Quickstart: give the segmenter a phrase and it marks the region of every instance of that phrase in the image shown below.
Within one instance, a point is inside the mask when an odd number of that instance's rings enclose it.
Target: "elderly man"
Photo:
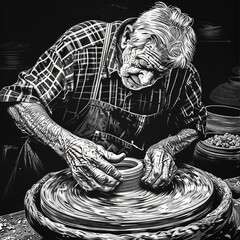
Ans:
[[[144,169],[143,182],[153,188],[165,186],[170,183],[177,169],[174,156],[190,145],[203,133],[206,116],[206,112],[201,100],[201,85],[198,72],[191,63],[195,49],[196,39],[192,24],[193,20],[176,7],[168,7],[162,2],[157,2],[151,9],[143,13],[138,17],[110,23],[92,20],[79,23],[65,32],[52,47],[42,54],[37,62],[31,69],[21,72],[16,83],[1,90],[0,101],[12,103],[8,108],[8,112],[14,120],[16,125],[24,134],[55,151],[60,158],[65,160],[72,172],[73,176],[82,188],[88,191],[97,190],[108,192],[113,190],[121,181],[121,173],[115,168],[113,163],[123,160],[125,156],[131,156],[143,159]],[[48,159],[50,165],[53,159]]]

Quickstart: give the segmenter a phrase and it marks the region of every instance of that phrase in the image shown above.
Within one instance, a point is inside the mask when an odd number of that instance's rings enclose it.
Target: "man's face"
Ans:
[[[128,88],[132,90],[139,90],[151,86],[163,75],[166,70],[161,64],[162,60],[162,55],[158,48],[156,43],[153,41],[147,41],[143,38],[138,41],[130,41],[127,43],[122,55],[123,63],[122,68],[121,66],[120,72],[122,79],[124,85]],[[141,36],[141,34],[138,34],[138,37]]]

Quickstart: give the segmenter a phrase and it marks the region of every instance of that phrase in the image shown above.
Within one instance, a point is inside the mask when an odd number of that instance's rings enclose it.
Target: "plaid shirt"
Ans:
[[[96,78],[100,61],[106,27],[106,22],[92,20],[83,22],[74,26],[68,30],[58,39],[56,43],[40,56],[40,58],[32,68],[21,72],[16,83],[10,86],[4,87],[0,93],[0,101],[7,102],[39,102],[46,108],[53,119],[59,123],[63,123],[69,121],[82,110],[92,96],[94,90]],[[191,127],[203,133],[206,116],[206,111],[201,101],[201,85],[199,75],[194,66],[190,64],[184,69],[172,69],[169,74],[159,80],[152,86],[139,91],[132,91],[124,87],[118,73],[119,69],[117,38],[121,29],[128,23],[135,19],[128,19],[122,22],[118,21],[113,22],[111,37],[111,43],[108,54],[107,62],[102,74],[101,84],[98,90],[98,98],[104,101],[132,112],[144,115],[148,115],[156,113],[164,109],[170,112],[174,122],[179,130],[186,127]]]

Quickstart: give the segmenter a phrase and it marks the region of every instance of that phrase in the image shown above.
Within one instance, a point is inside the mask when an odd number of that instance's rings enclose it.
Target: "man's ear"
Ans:
[[[129,41],[130,37],[130,35],[133,31],[133,29],[132,25],[127,25],[124,30],[122,35],[121,42],[121,48],[124,49],[125,49],[126,46],[128,41]]]

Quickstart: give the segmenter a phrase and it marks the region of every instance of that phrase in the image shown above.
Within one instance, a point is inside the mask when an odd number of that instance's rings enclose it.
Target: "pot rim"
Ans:
[[[229,151],[227,152],[236,151],[238,152],[238,150],[240,154],[240,147],[228,148],[220,147],[209,144],[203,140],[199,141],[204,145],[211,148],[218,150]]]
[[[134,174],[139,171],[143,168],[143,166],[142,162],[138,159],[133,158],[129,157],[125,157],[127,158],[124,158],[124,160],[118,163],[117,163],[113,165],[117,168],[123,166],[127,168],[123,169],[119,169],[119,171],[123,174]]]
[[[212,115],[224,117],[230,117],[236,119],[240,119],[240,108],[230,106],[226,105],[213,104],[211,105],[207,105],[206,107],[207,113],[211,113]],[[229,115],[223,115],[218,113],[212,112],[208,110],[210,108],[214,108],[225,109],[223,108],[227,109],[226,108],[231,110],[238,111],[239,113],[238,117],[236,114],[235,116]]]

